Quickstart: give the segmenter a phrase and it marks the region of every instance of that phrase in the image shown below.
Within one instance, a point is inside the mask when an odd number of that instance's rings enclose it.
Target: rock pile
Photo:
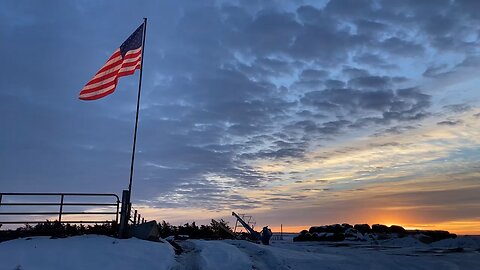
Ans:
[[[422,242],[427,244],[441,240],[451,238],[456,238],[456,235],[448,232],[449,231],[431,230],[407,230],[400,226],[396,225],[387,226],[382,224],[373,224],[371,227],[367,224],[355,224],[354,226],[345,223],[343,224],[336,224],[320,226],[313,226],[308,231],[306,230],[301,231],[300,234],[294,237],[293,241],[330,241],[337,242],[346,240],[353,241],[360,241],[383,240],[397,238],[402,238],[408,236],[413,237]]]

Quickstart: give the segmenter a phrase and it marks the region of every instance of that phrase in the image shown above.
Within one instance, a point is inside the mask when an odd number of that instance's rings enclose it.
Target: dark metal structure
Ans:
[[[237,220],[249,233],[249,238],[254,241],[258,241],[259,240],[265,245],[269,245],[269,242],[271,238],[272,234],[271,230],[266,226],[262,229],[261,233],[258,232],[253,229],[249,224],[249,223],[242,219],[239,215],[234,212],[232,212],[232,216],[235,216]]]
[[[0,193],[0,224],[29,224],[42,223],[53,216],[61,223],[114,223],[118,224],[119,216],[120,199],[116,194],[106,193]],[[113,208],[112,211],[65,211],[63,208],[67,206],[86,207],[91,206]],[[111,216],[112,220],[61,220],[66,216],[76,216],[83,216],[92,215],[101,216]],[[38,211],[28,211],[33,207],[41,207],[50,208],[58,206],[58,210]],[[24,220],[1,220],[7,216],[19,216],[24,218]],[[59,201],[40,202],[40,198],[47,198],[49,197],[57,197]],[[72,199],[87,198],[89,201],[75,202],[70,201]],[[17,202],[4,202],[5,198],[17,199]],[[108,198],[111,202],[99,202],[100,198],[104,199]],[[18,199],[25,199],[26,197],[32,200],[18,202]],[[33,217],[44,217],[44,220],[37,220]],[[12,209],[17,209],[14,211],[4,211],[5,208]],[[28,207],[26,211],[20,211],[26,207]]]
[[[254,230],[256,223],[256,221],[254,221],[252,216],[251,215],[239,214],[238,215],[243,221],[249,225],[250,228]],[[244,228],[244,227],[240,222],[240,227],[239,224],[239,220],[237,219],[235,223],[234,232],[235,233],[237,232],[237,228],[242,227],[240,228]]]
[[[235,216],[237,220],[249,233],[252,240],[259,240],[261,236],[260,233],[257,232],[246,222],[238,215],[234,212],[232,212],[232,216]]]

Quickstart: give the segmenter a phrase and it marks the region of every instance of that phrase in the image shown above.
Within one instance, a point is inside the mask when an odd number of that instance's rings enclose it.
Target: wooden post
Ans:
[[[137,224],[137,213],[138,215],[137,210],[136,211],[135,209],[134,214],[133,224]]]

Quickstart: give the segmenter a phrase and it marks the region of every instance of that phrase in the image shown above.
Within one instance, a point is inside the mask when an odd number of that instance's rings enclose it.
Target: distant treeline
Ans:
[[[223,230],[220,226],[222,225],[229,230],[231,230],[226,221],[222,219],[218,221],[221,225],[218,224],[212,221],[209,225],[202,225],[198,226],[195,222],[190,223],[186,223],[183,225],[176,226],[172,225],[165,221],[160,222],[158,225],[160,236],[163,238],[170,236],[180,237],[185,236],[195,239],[227,239],[232,238],[230,234]]]
[[[91,234],[114,236],[117,234],[117,227],[115,223],[110,223],[90,225],[86,226],[82,224],[78,225],[74,224],[66,224],[55,221],[48,221],[33,226],[28,224],[14,230],[0,230],[0,242],[18,238],[38,236],[64,237]]]

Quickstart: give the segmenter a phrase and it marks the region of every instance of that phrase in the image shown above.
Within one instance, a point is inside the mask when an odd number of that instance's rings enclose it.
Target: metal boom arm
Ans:
[[[252,229],[243,219],[234,212],[232,212],[232,216],[235,216],[237,219],[248,232],[254,237],[258,239],[260,238],[260,234]]]

